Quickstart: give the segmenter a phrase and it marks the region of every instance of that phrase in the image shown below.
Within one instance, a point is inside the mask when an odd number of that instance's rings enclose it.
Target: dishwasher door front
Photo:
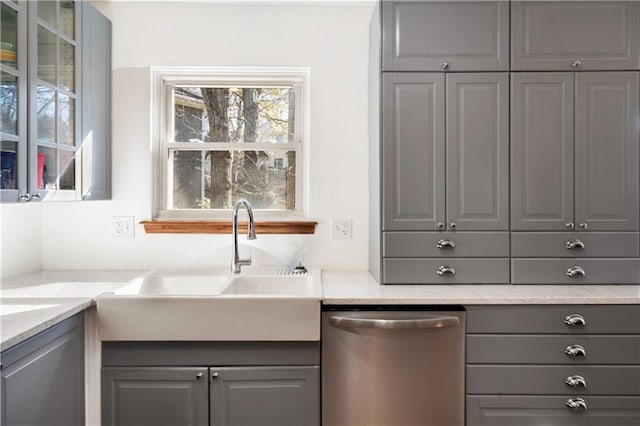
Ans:
[[[324,426],[464,426],[464,311],[324,311],[322,315],[322,414]]]

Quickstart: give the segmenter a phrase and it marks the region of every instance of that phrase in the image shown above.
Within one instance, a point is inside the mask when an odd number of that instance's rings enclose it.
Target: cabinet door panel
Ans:
[[[85,424],[84,395],[84,314],[79,314],[3,352],[2,357],[1,412],[1,422],[2,426],[19,425],[45,426],[50,425],[80,426]]]
[[[565,223],[573,223],[573,138],[574,134],[573,97],[573,75],[569,73],[513,73],[512,78],[511,101],[511,225],[513,230],[565,230]]]
[[[207,368],[184,367],[104,367],[102,371],[102,425],[107,426],[161,426],[165,425],[208,426],[207,402],[208,392]]]
[[[536,426],[544,425],[563,426],[583,426],[587,425],[600,426],[637,426],[640,422],[640,397],[584,397],[588,410],[575,410],[566,406],[568,396],[519,396],[505,395],[477,396],[466,397],[466,415],[467,426]]]
[[[211,369],[210,410],[211,426],[267,425],[290,426],[312,426],[320,424],[320,396],[319,367],[232,367]]]
[[[508,209],[509,148],[508,123],[508,73],[479,73],[477,74],[447,74],[447,126],[446,130],[447,146],[446,160],[447,172],[447,222],[456,222],[458,230],[509,230]]]
[[[572,69],[605,70],[638,69],[638,2],[573,1],[513,1],[511,14],[512,24],[512,70],[568,70]],[[571,67],[575,61],[580,61],[580,66]]]
[[[509,18],[509,3],[505,1],[461,2],[435,1],[383,1],[382,5],[383,27],[383,71],[442,71],[444,62],[448,62],[450,71],[493,71],[508,70]]]
[[[445,222],[444,112],[444,74],[399,74],[395,73],[383,75],[383,204],[384,230],[435,230],[437,222]]]
[[[575,196],[576,220],[578,224],[586,223],[589,230],[638,230],[639,211],[638,204],[639,181],[638,120],[639,111],[638,102],[638,72],[621,72],[619,73],[577,73],[576,124],[576,185]]]

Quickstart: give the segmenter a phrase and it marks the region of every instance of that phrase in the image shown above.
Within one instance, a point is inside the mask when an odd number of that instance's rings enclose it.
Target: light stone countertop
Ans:
[[[409,304],[453,305],[489,305],[512,304],[640,304],[640,285],[458,285],[379,285],[368,272],[345,272],[323,271],[323,304],[342,304],[357,305],[380,304],[394,305]]]
[[[368,272],[348,272],[322,271],[323,304],[386,304],[479,305],[504,304],[640,304],[640,285],[581,286],[551,285],[528,286],[518,285],[379,285]],[[149,271],[44,271],[3,279],[0,288],[0,352],[95,304],[95,298],[101,294],[118,290],[131,280],[142,276]]]
[[[131,280],[142,275],[145,271],[44,271],[3,279],[0,288],[0,352],[82,311],[95,303],[95,297],[106,292],[112,292],[127,284]]]

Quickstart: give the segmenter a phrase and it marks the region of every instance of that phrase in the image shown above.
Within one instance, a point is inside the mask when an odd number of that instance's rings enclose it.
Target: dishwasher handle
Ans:
[[[328,319],[330,324],[339,328],[349,329],[354,328],[400,329],[428,329],[454,327],[458,325],[460,321],[458,317],[450,316],[441,316],[429,318],[401,319],[365,318],[357,318],[338,316],[332,316]]]

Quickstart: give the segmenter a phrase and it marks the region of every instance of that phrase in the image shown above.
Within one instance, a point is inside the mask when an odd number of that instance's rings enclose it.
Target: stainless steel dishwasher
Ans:
[[[409,311],[400,307],[374,310],[370,307],[350,308],[327,307],[322,314],[322,424],[328,426],[464,426],[464,312],[462,308],[443,311],[432,311],[425,307]]]

